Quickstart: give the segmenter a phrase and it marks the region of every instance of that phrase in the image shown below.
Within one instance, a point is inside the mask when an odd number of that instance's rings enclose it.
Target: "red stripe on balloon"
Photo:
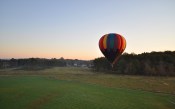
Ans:
[[[116,42],[116,48],[119,49],[120,49],[121,43],[120,37],[117,33],[116,35],[116,40],[117,44]]]
[[[104,51],[103,43],[104,37],[105,36],[101,37],[100,41],[99,42],[99,46],[100,50]]]
[[[121,42],[119,52],[120,50],[120,54],[122,51],[123,43],[123,39],[121,35],[120,36],[120,40]]]

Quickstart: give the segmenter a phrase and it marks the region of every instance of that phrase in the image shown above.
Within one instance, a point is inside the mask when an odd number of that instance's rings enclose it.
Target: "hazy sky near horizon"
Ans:
[[[103,56],[98,47],[98,42],[101,36],[108,33],[118,33],[124,36],[127,42],[127,46],[125,52],[132,53],[130,52],[139,53],[155,51],[175,50],[175,0],[0,0],[0,58],[27,58],[31,57],[50,58],[59,58],[61,57],[75,59],[84,59],[88,60]]]

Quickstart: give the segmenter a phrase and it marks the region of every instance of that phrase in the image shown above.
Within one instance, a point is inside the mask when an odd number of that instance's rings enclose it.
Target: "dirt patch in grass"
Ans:
[[[42,108],[42,106],[49,102],[54,98],[59,95],[57,94],[59,93],[52,93],[48,94],[44,96],[42,96],[36,99],[32,102],[29,104],[28,109],[38,109]]]

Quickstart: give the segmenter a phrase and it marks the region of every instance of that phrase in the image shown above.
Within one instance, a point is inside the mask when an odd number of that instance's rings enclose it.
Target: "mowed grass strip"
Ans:
[[[94,84],[96,84],[108,87],[117,88],[124,88],[133,89],[156,92],[167,93],[171,94],[175,94],[175,77],[159,77],[141,76],[121,75],[111,74],[107,74],[104,72],[105,73],[94,72],[90,69],[86,68],[66,67],[54,67],[56,68],[44,69],[46,70],[32,71],[16,70],[12,69],[2,70],[0,71],[0,75],[34,75],[45,76],[61,80],[76,81]]]
[[[100,85],[85,83],[77,81],[60,80],[43,76],[0,76],[0,109],[118,109],[171,109],[175,109],[175,104],[173,104],[175,101],[175,96],[168,94],[154,93],[145,91],[125,89],[126,88],[113,88]]]

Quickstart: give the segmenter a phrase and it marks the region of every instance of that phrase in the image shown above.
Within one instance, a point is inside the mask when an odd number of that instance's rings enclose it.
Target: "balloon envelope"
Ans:
[[[101,37],[99,41],[99,47],[101,51],[107,59],[111,64],[112,66],[116,63],[118,59],[125,49],[126,47],[126,41],[124,37],[118,34],[114,33],[109,33],[111,34],[107,34]]]

